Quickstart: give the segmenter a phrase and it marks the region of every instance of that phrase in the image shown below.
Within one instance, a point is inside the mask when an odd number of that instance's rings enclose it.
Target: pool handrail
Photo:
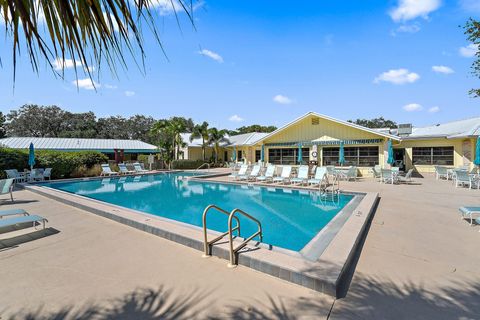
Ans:
[[[202,217],[202,222],[204,241],[204,253],[203,257],[207,257],[211,256],[211,246],[216,242],[224,238],[227,234],[231,234],[233,231],[237,230],[237,236],[240,236],[240,221],[237,216],[235,219],[238,225],[232,229],[229,226],[229,230],[223,233],[217,237],[209,241],[208,242],[207,229],[207,214],[210,209],[214,209],[218,212],[222,213],[228,216],[230,216],[229,212],[215,205],[211,204],[205,208]],[[228,225],[231,226],[231,224]]]
[[[230,253],[230,262],[227,266],[231,268],[235,267],[238,263],[235,258],[235,254],[240,250],[247,245],[248,242],[257,236],[261,237],[260,238],[260,242],[264,241],[263,240],[263,235],[261,223],[259,220],[242,210],[238,208],[233,209],[229,215],[228,224],[228,229]],[[233,246],[233,232],[235,228],[232,229],[232,219],[234,218],[238,219],[235,214],[238,213],[242,215],[256,223],[259,229],[249,237],[247,238],[240,244],[235,248]]]
[[[211,171],[210,170],[210,164],[206,162],[204,163],[194,170],[194,174],[196,172],[204,166],[207,165],[207,172]]]

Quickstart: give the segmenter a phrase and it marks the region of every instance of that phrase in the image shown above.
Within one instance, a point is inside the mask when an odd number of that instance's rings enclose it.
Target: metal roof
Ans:
[[[230,136],[225,136],[226,141],[220,144],[222,147],[233,146],[252,145],[256,143],[269,133],[265,133],[253,132],[254,133],[249,133]],[[193,139],[191,142],[190,139],[191,133],[181,133],[182,140],[187,144],[188,147],[202,147],[202,138]]]
[[[411,134],[406,137],[401,138],[405,140],[411,139],[434,138],[465,138],[472,137],[480,135],[480,117],[475,117],[477,118],[472,118],[461,120],[446,123],[423,127],[414,127]]]
[[[90,150],[106,152],[113,152],[114,149],[121,149],[132,152],[148,152],[156,150],[156,146],[137,140],[102,139],[58,138],[28,137],[10,137],[6,138],[0,139],[0,145],[3,145],[9,148],[20,149],[27,149],[32,142],[36,149],[56,150],[71,151]]]

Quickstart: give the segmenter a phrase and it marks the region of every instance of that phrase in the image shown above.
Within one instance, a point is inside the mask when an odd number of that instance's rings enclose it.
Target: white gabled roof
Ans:
[[[220,145],[223,147],[232,146],[253,145],[269,133],[252,132],[254,133],[249,133],[230,136],[225,136],[226,141]],[[181,133],[182,140],[187,144],[188,147],[202,147],[202,138],[193,139],[191,142],[190,139],[191,133]]]
[[[274,131],[268,134],[259,140],[264,140],[269,138],[289,127],[294,124],[310,116],[314,116],[344,125],[371,133],[391,139],[399,141],[402,139],[395,135],[390,134],[372,129],[352,123],[347,121],[341,120],[311,111],[307,113],[288,123]]]
[[[73,151],[82,150],[94,150],[107,152],[109,151],[113,152],[114,149],[122,149],[128,151],[147,152],[157,150],[156,146],[137,140],[104,139],[65,138],[24,137],[9,137],[7,138],[0,139],[0,145],[4,145],[5,147],[17,149],[28,149],[30,144],[33,143],[36,149],[57,150]]]
[[[410,139],[435,138],[465,138],[472,137],[480,135],[480,117],[475,117],[477,118],[472,118],[461,120],[446,123],[423,127],[414,127],[411,134],[403,138],[407,140]]]

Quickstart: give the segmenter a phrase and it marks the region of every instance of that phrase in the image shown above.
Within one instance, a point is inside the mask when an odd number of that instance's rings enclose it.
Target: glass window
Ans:
[[[270,163],[274,164],[295,165],[299,164],[297,160],[298,160],[298,148],[283,148],[281,149],[268,149],[269,159],[268,159]],[[309,159],[309,148],[302,148],[302,153],[303,163],[308,163]]]
[[[255,150],[255,162],[256,162],[260,161],[261,155],[261,150]]]
[[[345,165],[353,166],[366,167],[370,167],[379,164],[379,155],[378,146],[374,146],[370,147],[344,147]],[[339,165],[339,147],[334,148],[323,148],[323,165]]]
[[[416,147],[412,148],[412,161],[414,165],[454,165],[454,146],[450,147]]]

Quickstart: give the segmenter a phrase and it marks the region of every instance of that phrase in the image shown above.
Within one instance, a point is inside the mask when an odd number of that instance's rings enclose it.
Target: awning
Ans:
[[[300,144],[303,146],[314,146],[312,145],[325,146],[337,145],[339,146],[342,141],[346,145],[354,145],[375,144],[382,143],[384,139],[365,139],[343,140],[317,140],[310,141],[295,141],[291,142],[273,143],[268,143],[264,145],[267,147],[274,147],[293,146],[297,146]]]

